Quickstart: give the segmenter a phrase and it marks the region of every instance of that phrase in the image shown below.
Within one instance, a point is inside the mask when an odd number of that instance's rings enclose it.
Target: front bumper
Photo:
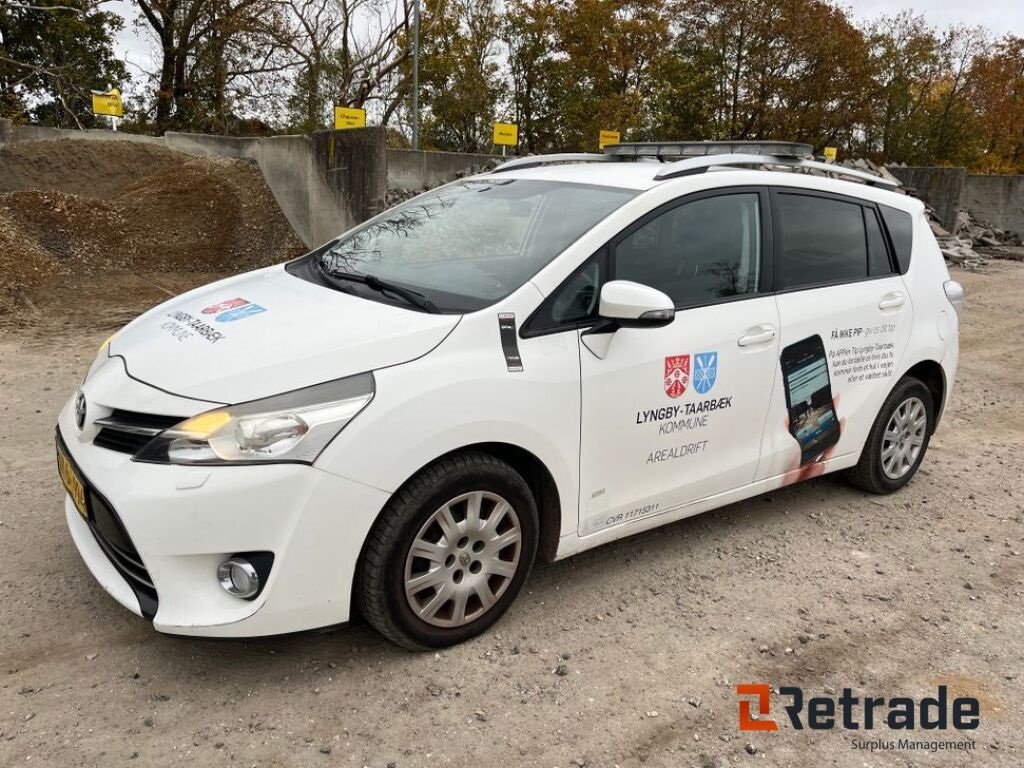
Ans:
[[[142,561],[156,592],[154,627],[161,632],[186,635],[232,637],[271,635],[348,622],[356,563],[365,537],[389,494],[300,463],[221,467],[166,466],[133,462],[128,455],[92,445],[89,428],[79,431],[75,424],[73,397],[59,415],[58,431],[84,480],[111,505]],[[132,586],[120,573],[67,496],[65,510],[69,530],[81,556],[96,579],[117,601],[140,616],[147,612]],[[216,575],[217,565],[232,554],[251,551],[274,552],[273,566],[263,590],[253,601],[232,597],[221,588]]]

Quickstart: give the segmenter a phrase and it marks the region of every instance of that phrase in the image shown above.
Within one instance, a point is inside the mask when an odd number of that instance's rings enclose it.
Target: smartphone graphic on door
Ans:
[[[827,361],[823,341],[819,335],[814,335],[785,347],[780,355],[789,419],[789,430],[801,447],[801,466],[818,460],[823,452],[837,443],[840,436],[839,422],[834,406]]]

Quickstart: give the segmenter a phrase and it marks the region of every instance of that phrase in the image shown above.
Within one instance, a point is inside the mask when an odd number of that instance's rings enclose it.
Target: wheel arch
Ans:
[[[933,431],[937,427],[944,408],[947,389],[946,375],[940,363],[933,360],[924,360],[915,364],[905,371],[904,375],[916,378],[923,382],[930,392],[933,401],[934,417]]]
[[[411,481],[435,463],[460,454],[475,452],[488,454],[508,464],[522,476],[533,494],[537,504],[539,520],[538,558],[546,563],[555,559],[561,528],[561,500],[557,485],[550,470],[535,454],[517,445],[505,442],[492,441],[467,444],[438,455],[410,474],[395,490],[392,496],[396,495]],[[365,541],[358,560],[362,561],[366,546]]]

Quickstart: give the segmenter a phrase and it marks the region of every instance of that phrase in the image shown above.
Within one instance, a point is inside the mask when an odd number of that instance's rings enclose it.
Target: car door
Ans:
[[[656,288],[671,296],[678,310],[672,324],[657,328],[620,328],[611,333],[581,332],[580,366],[581,370],[580,531],[581,536],[667,512],[690,502],[751,483],[758,461],[762,431],[777,369],[779,321],[774,296],[764,292],[770,231],[766,191],[755,188],[732,188],[687,196],[653,212],[616,238],[604,253],[605,279],[629,280]]]
[[[909,294],[896,267],[891,243],[875,204],[850,197],[785,188],[772,189],[774,278],[781,328],[779,371],[772,400],[757,479],[780,477],[787,482],[825,471],[824,460],[858,453],[880,407],[892,386],[910,335],[913,310]]]

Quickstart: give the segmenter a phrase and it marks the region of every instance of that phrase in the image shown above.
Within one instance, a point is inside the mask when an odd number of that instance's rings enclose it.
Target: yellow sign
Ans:
[[[620,143],[621,139],[621,134],[617,131],[613,131],[601,130],[599,134],[599,149],[603,150],[608,145],[612,145]]]
[[[103,115],[115,117],[123,117],[124,111],[120,91],[116,88],[108,92],[92,91],[92,110],[95,115]]]
[[[366,113],[365,109],[359,108],[352,108],[336,106],[334,110],[334,121],[336,130],[365,127],[366,125]]]
[[[518,128],[517,124],[507,123],[495,123],[493,131],[493,144],[501,146],[517,146],[518,142]]]
[[[824,155],[827,162],[834,163],[837,158],[837,147],[824,147]]]

